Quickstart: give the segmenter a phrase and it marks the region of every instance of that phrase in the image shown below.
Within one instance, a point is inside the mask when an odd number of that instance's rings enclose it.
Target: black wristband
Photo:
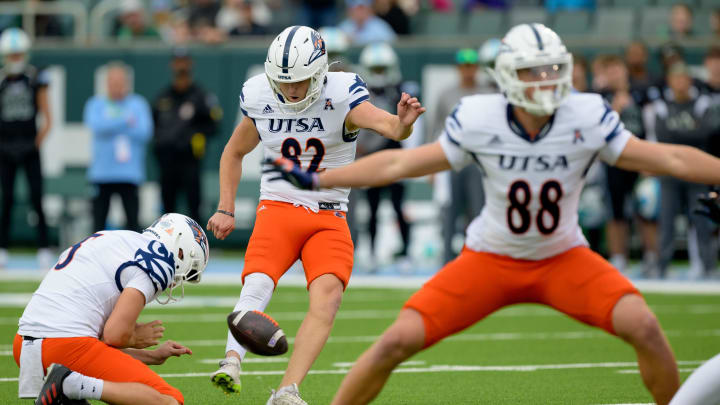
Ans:
[[[226,215],[227,215],[234,218],[234,216],[235,216],[233,212],[228,211],[220,209],[217,209],[216,212],[219,213]]]

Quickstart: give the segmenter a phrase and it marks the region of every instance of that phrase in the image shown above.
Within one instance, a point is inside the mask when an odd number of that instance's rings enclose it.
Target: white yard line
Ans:
[[[285,357],[267,357],[257,358],[251,357],[253,358],[247,358],[242,361],[243,364],[256,363],[285,363],[289,361],[289,358]],[[202,359],[198,360],[199,363],[208,364],[217,364],[224,359]]]
[[[437,373],[460,372],[531,372],[549,370],[564,370],[614,368],[636,367],[638,365],[634,362],[602,362],[600,363],[581,363],[559,364],[513,365],[492,365],[488,366],[472,365],[433,365],[426,367],[405,367],[394,370],[394,373]],[[164,378],[181,378],[208,377],[213,373],[209,372],[204,372],[200,373],[173,373],[159,374]],[[261,370],[259,371],[242,371],[241,374],[251,376],[274,375],[283,375],[286,370]],[[319,370],[310,370],[309,374],[321,375],[347,374],[349,368],[337,368],[339,369]],[[680,361],[679,364],[686,365],[700,365],[704,361]],[[17,378],[9,377],[7,378],[0,378],[0,382],[16,382]]]

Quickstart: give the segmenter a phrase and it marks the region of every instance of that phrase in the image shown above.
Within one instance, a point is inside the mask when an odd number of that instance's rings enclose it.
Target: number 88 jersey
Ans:
[[[299,164],[304,170],[317,171],[344,166],[353,162],[355,158],[357,131],[351,132],[347,131],[344,123],[348,112],[369,98],[367,87],[360,77],[354,73],[336,72],[328,72],[321,96],[305,112],[297,113],[282,110],[282,106],[275,98],[265,73],[255,76],[246,81],[240,96],[240,106],[244,115],[252,119],[258,131],[263,145],[265,157],[273,159],[283,156]],[[303,205],[317,212],[320,208],[346,211],[350,188],[340,187],[315,191],[299,190],[286,181],[269,181],[273,174],[263,174],[261,181],[261,200],[271,200]]]
[[[538,260],[554,256],[574,247],[588,244],[578,224],[578,202],[587,172],[594,160],[598,158],[611,165],[615,163],[632,134],[625,129],[617,114],[606,105],[599,95],[584,93],[571,93],[555,112],[546,126],[535,136],[528,135],[515,119],[512,107],[502,94],[478,95],[463,98],[447,119],[440,141],[448,161],[456,171],[468,164],[475,163],[481,168],[486,204],[479,216],[472,221],[467,231],[466,244],[468,248],[527,260]]]

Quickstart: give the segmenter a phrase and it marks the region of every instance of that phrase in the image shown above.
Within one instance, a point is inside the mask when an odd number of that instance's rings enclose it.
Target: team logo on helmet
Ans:
[[[325,43],[323,39],[318,32],[313,30],[311,33],[311,39],[313,43],[314,49],[307,63],[308,66],[314,61],[326,54],[326,50]]]
[[[193,236],[195,240],[201,247],[203,251],[206,259],[208,256],[208,242],[205,234],[202,230],[197,222],[190,218],[186,218],[186,221],[193,233]]]

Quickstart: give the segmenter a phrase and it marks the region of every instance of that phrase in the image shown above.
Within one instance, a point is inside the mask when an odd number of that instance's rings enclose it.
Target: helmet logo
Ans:
[[[326,54],[325,42],[324,41],[318,32],[313,30],[311,33],[311,38],[313,43],[314,49],[308,60],[307,65],[309,65],[316,60],[322,56]]]
[[[167,228],[169,229],[165,229],[165,231],[168,235],[172,235],[173,231],[174,233],[174,228]]]
[[[208,256],[208,244],[207,239],[205,234],[200,227],[193,219],[187,218],[187,223],[191,229],[193,233],[194,240],[200,245],[204,253],[206,260]]]

